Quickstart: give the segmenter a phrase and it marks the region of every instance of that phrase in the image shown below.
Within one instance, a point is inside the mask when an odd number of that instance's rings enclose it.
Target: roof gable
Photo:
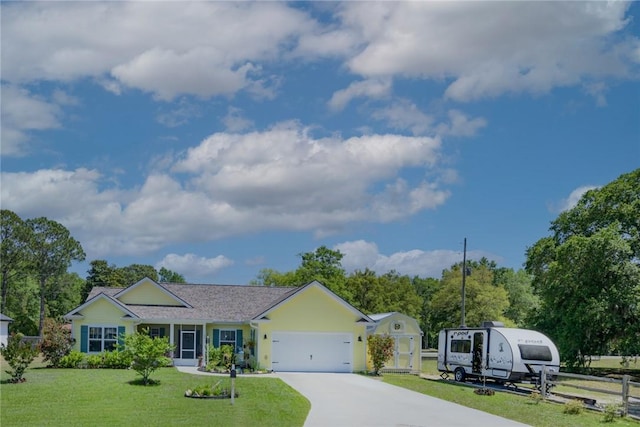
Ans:
[[[93,308],[111,306],[121,312],[124,317],[128,317],[137,318],[138,316],[134,313],[125,305],[105,293],[101,293],[88,300],[83,304],[66,314],[63,318],[70,319],[76,319],[84,317],[83,311]]]
[[[299,299],[303,298],[308,294],[316,292],[321,292],[333,303],[346,310],[356,317],[361,321],[369,323],[373,323],[373,320],[366,315],[355,308],[323,285],[317,281],[313,281],[304,286],[301,287],[288,294],[284,295],[281,299],[256,316],[253,320],[258,320],[266,318],[273,312],[284,306],[292,303]],[[308,313],[305,315],[312,315],[312,313]]]
[[[124,304],[131,305],[167,306],[182,307],[192,307],[191,305],[161,285],[148,278],[143,279],[115,294],[114,297]]]

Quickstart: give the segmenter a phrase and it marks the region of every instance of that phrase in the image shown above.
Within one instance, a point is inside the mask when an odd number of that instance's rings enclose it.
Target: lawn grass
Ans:
[[[473,388],[455,383],[429,380],[411,375],[384,374],[383,378],[385,382],[445,400],[456,403],[516,421],[534,426],[572,427],[579,426],[587,427],[609,425],[604,423],[602,414],[589,411],[576,415],[563,414],[563,405],[549,402],[540,402],[536,404],[531,398],[508,393],[497,393],[492,396],[483,396],[475,394]],[[627,418],[623,419],[617,418],[613,425],[617,427],[639,427],[640,423]]]
[[[19,384],[6,383],[9,375],[3,372],[7,366],[3,363],[3,371],[0,377],[0,426],[33,426],[37,425],[62,426],[108,426],[141,425],[145,426],[218,425],[241,426],[302,426],[310,409],[309,401],[278,378],[239,376],[236,380],[236,389],[239,393],[232,407],[230,399],[196,399],[184,397],[185,391],[201,385],[212,384],[222,380],[222,386],[230,388],[230,379],[226,377],[193,375],[182,373],[173,368],[161,368],[150,377],[159,384],[147,386],[136,385],[137,374],[130,370],[92,369],[68,369],[32,368],[26,371],[27,382]]]

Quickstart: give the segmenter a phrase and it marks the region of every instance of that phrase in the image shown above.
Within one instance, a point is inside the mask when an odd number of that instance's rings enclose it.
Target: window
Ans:
[[[453,339],[455,340],[451,340],[451,346],[450,350],[451,352],[460,353],[470,353],[471,349],[471,340],[465,340]]]
[[[220,343],[219,341],[220,347],[221,347],[225,345],[231,345],[234,350],[235,353],[236,349],[236,330],[220,330]]]
[[[111,351],[116,349],[117,337],[117,327],[107,327],[91,326],[89,329],[89,352],[94,352],[99,353],[105,351]]]
[[[518,346],[520,350],[522,359],[530,360],[545,361],[552,361],[552,356],[551,351],[548,346],[540,345],[535,345],[519,344]]]

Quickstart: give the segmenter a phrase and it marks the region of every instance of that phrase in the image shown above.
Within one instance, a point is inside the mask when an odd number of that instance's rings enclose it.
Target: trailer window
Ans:
[[[538,345],[533,345],[519,344],[518,347],[519,347],[522,359],[531,360],[548,361],[552,361],[552,356],[551,351],[548,346]]]
[[[460,353],[470,353],[471,349],[471,341],[469,340],[452,340],[451,342],[451,346],[450,350],[451,352]]]

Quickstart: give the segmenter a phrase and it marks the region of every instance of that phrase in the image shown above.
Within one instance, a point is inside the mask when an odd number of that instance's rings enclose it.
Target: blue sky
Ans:
[[[549,223],[586,190],[603,185],[640,166],[640,4],[620,2],[258,2],[2,2],[1,205],[25,218],[44,216],[64,224],[86,249],[87,262],[72,266],[84,278],[90,260],[104,259],[119,266],[140,263],[176,270],[192,282],[242,284],[254,279],[262,268],[291,271],[301,263],[298,255],[323,245],[344,252],[343,266],[348,270],[370,268],[381,274],[393,269],[403,274],[435,277],[462,258],[463,238],[468,238],[468,258],[488,257],[502,266],[521,269],[527,247],[548,234]]]

